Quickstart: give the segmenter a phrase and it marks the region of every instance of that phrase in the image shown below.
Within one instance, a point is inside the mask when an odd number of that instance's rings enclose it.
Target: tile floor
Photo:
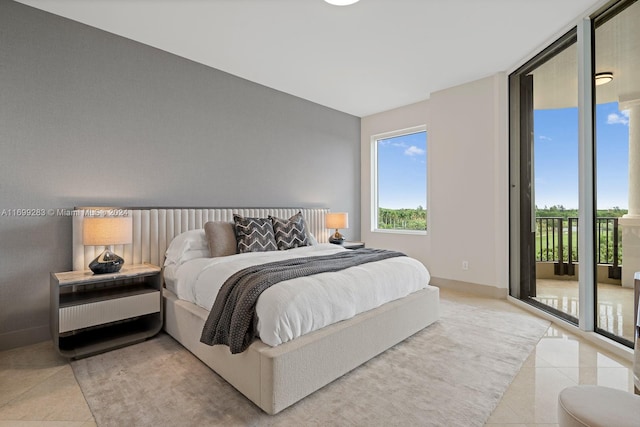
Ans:
[[[624,288],[618,285],[598,283],[597,292],[597,326],[605,330],[633,342],[635,326],[634,309],[634,288]],[[579,314],[578,282],[567,280],[537,279],[537,300],[543,303],[577,318]]]
[[[42,426],[88,427],[96,426],[93,417],[67,360],[58,355],[54,350],[52,342],[48,341],[24,347],[0,352],[0,427],[17,426],[23,427]]]
[[[580,384],[597,384],[633,392],[632,364],[604,351],[585,340],[558,326],[553,323],[531,354],[487,422],[486,426],[502,427],[553,426],[557,424],[557,394],[565,387]],[[55,352],[50,341],[21,348],[0,352],[0,427],[62,426],[77,427],[96,426],[95,422],[68,363]],[[489,299],[442,289],[442,298],[469,304],[489,306],[497,310],[507,310],[522,311],[520,307],[502,300]]]

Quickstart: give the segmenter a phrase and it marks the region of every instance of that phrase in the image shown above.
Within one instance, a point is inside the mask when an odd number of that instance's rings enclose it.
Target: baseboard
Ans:
[[[465,292],[476,295],[486,297],[498,299],[506,299],[508,295],[508,289],[504,288],[499,288],[492,286],[473,283],[435,277],[432,277],[430,283],[432,285],[442,288],[450,289],[458,291]]]
[[[51,339],[49,328],[49,325],[44,325],[31,328],[0,334],[0,351],[7,350],[15,348],[33,344]]]

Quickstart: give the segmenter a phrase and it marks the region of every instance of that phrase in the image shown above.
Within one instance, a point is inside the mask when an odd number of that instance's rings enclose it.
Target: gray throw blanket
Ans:
[[[256,305],[258,298],[262,292],[278,282],[300,277],[326,272],[334,272],[362,264],[405,255],[399,252],[377,249],[362,248],[324,256],[297,258],[253,266],[240,270],[227,279],[220,289],[201,334],[201,342],[209,345],[222,344],[228,345],[232,354],[243,352],[249,346],[256,335],[255,326]]]

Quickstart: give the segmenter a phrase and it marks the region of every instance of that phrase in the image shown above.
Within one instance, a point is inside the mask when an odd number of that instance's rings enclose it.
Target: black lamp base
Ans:
[[[336,230],[334,234],[330,236],[329,241],[330,243],[337,244],[342,244],[344,241],[345,240],[342,234],[339,233],[337,229]]]
[[[110,251],[109,249],[105,249],[97,258],[90,262],[89,269],[95,274],[99,274],[114,273],[119,271],[124,263],[124,259]]]

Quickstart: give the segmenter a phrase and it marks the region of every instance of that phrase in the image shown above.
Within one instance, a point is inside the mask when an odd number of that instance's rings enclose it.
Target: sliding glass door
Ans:
[[[640,3],[623,2],[594,19],[595,118],[596,198],[597,203],[595,236],[596,242],[595,263],[597,268],[596,309],[596,327],[599,332],[630,345],[634,342],[634,273],[640,270],[640,222],[638,218],[640,197],[640,162],[633,159],[640,159],[640,97],[640,77],[638,73],[640,60]]]
[[[518,99],[517,116],[519,120],[519,180],[521,184],[519,209],[520,229],[520,298],[577,324],[579,311],[577,271],[578,181],[578,95],[576,69],[577,54],[576,43],[576,32],[572,31],[511,77],[512,102],[516,94]]]
[[[634,304],[633,290],[635,273],[640,271],[640,76],[640,4],[634,0],[611,2],[510,75],[510,84],[511,240],[511,295],[576,324],[585,330],[594,330],[626,345],[633,347]]]

